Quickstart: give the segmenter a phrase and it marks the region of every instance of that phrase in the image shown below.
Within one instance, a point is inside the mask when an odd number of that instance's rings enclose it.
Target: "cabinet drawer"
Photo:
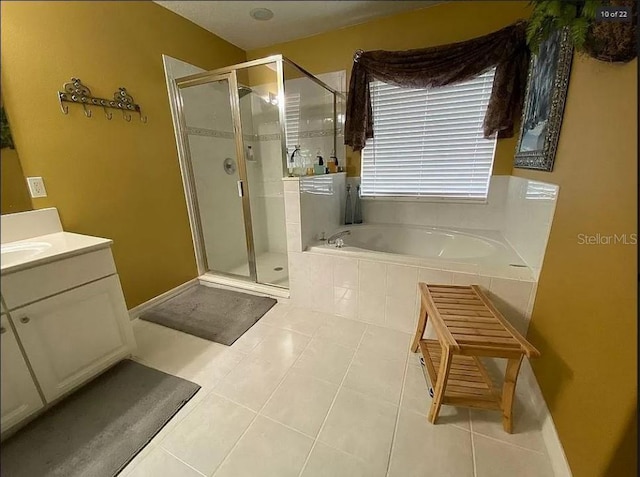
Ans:
[[[100,250],[60,260],[3,276],[1,285],[2,295],[9,310],[13,310],[24,305],[84,284],[117,273],[110,248]]]
[[[131,325],[117,274],[108,277],[21,308],[12,313],[11,318],[37,380],[47,401],[50,402],[70,391],[132,352],[135,345]]]

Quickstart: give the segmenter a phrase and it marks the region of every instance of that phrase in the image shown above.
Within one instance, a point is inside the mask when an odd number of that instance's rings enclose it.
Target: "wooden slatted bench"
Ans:
[[[435,424],[442,404],[502,411],[503,428],[507,432],[512,433],[512,409],[517,377],[523,357],[537,357],[541,354],[504,318],[477,285],[463,286],[419,283],[421,305],[418,325],[411,349],[415,354],[420,348],[434,393],[428,417],[429,421]],[[508,360],[502,390],[496,389],[486,369],[481,362],[480,357],[504,358]],[[429,317],[438,339],[422,339]]]

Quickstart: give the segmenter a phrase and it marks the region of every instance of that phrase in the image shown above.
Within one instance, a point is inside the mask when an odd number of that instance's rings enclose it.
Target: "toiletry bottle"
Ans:
[[[293,177],[294,175],[294,161],[295,147],[294,145],[294,150],[292,154],[288,157],[288,173],[289,177]],[[287,150],[287,156],[288,154],[288,148]]]
[[[249,145],[248,147],[247,145],[247,161],[251,162],[255,162],[254,154],[252,148],[253,147]]]
[[[321,152],[319,149],[316,154],[316,158],[317,162],[314,166],[314,174],[318,175],[320,174],[324,174],[325,172],[324,160],[322,156],[321,157]]]
[[[360,189],[360,185],[356,185],[356,192],[354,200],[354,216],[353,223],[356,224],[362,224],[363,220],[362,219],[361,206]]]
[[[345,218],[344,222],[346,226],[353,223],[353,214],[351,200],[351,191],[350,193],[351,185],[347,184],[346,200],[345,209]]]
[[[333,152],[330,157],[328,163],[329,172],[332,173],[337,173],[338,171],[338,160],[335,154],[335,152]]]

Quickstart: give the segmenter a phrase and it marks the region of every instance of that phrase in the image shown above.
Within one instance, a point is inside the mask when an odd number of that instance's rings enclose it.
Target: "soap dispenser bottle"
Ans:
[[[317,163],[314,164],[314,174],[317,175],[324,174],[325,172],[324,160],[321,154],[321,151],[318,149],[316,153],[316,157]]]
[[[350,193],[351,185],[347,183],[346,194],[345,215],[345,219],[344,221],[345,225],[349,225],[353,223],[353,213],[351,201],[351,191]]]
[[[361,206],[360,189],[360,185],[356,185],[356,192],[354,200],[354,216],[353,223],[356,224],[362,224],[363,220],[362,219]]]

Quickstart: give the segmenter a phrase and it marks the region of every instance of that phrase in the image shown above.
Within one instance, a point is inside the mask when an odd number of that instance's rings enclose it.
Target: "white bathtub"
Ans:
[[[472,271],[478,273],[491,271],[493,275],[526,277],[530,272],[523,261],[497,231],[468,231],[429,227],[397,225],[364,224],[345,226],[333,232],[350,231],[348,235],[343,235],[344,246],[339,248],[322,240],[308,249],[313,252],[348,255],[360,258],[410,264],[418,266],[434,267],[446,270],[459,271]]]

